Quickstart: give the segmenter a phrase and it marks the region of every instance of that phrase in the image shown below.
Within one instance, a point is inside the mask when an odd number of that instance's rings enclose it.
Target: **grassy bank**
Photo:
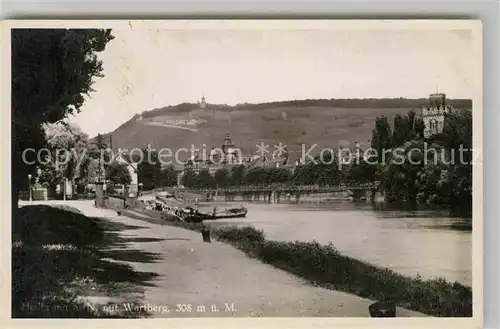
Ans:
[[[321,245],[316,242],[282,242],[266,240],[263,232],[252,227],[226,227],[212,230],[212,235],[215,239],[232,245],[241,250],[250,256],[303,278],[316,285],[335,290],[345,291],[362,297],[380,301],[391,300],[401,307],[434,316],[445,317],[472,317],[472,289],[457,283],[450,283],[442,279],[430,280],[424,280],[419,277],[407,277],[388,269],[378,267],[340,254],[333,245]],[[200,230],[201,225],[176,222],[171,224],[194,230]]]
[[[150,280],[155,277],[156,273],[136,272],[132,267],[116,261],[152,262],[156,256],[137,250],[117,249],[126,246],[128,240],[118,234],[121,230],[138,228],[117,224],[101,219],[87,217],[70,208],[65,209],[46,206],[25,206],[13,212],[12,253],[12,318],[123,318],[148,316],[147,314],[131,313],[111,313],[106,311],[105,304],[88,303],[87,300],[112,301],[116,302],[125,296],[131,301],[141,295],[142,286],[150,284]]]

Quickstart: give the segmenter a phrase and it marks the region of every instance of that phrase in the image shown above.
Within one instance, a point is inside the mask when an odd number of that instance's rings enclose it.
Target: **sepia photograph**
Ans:
[[[275,318],[482,318],[482,102],[481,23],[473,20],[425,21],[344,20],[292,21],[154,21],[25,21],[13,24],[8,33],[10,83],[9,108],[10,136],[11,254],[11,319],[62,319]]]

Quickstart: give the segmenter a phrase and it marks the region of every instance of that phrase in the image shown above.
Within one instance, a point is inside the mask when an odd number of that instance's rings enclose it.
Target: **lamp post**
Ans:
[[[29,186],[28,185],[29,191],[29,200],[31,203],[32,199],[32,194],[31,181],[32,175],[30,174],[28,174]]]
[[[66,194],[67,190],[66,192],[67,186],[67,178],[64,178],[63,181],[63,200],[66,201]]]

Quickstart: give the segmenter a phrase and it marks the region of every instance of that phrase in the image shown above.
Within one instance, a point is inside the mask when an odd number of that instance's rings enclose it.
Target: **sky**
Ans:
[[[208,103],[226,104],[251,103],[298,99],[335,98],[374,98],[395,97],[422,98],[435,91],[444,92],[451,98],[472,98],[471,78],[474,68],[470,63],[474,60],[471,44],[472,35],[470,30],[385,30],[381,29],[331,30],[254,30],[196,30],[135,28],[131,25],[127,28],[113,29],[114,38],[99,56],[103,62],[104,78],[95,78],[94,90],[83,105],[81,113],[69,118],[91,136],[112,131],[138,113],[184,102],[196,102],[204,95]]]

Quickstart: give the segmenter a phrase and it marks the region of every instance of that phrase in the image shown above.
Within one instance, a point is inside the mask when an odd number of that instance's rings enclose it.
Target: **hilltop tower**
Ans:
[[[200,109],[205,109],[207,105],[206,103],[206,99],[205,96],[202,96],[201,101],[199,101],[199,105]]]
[[[424,137],[427,138],[437,134],[442,133],[444,126],[445,118],[445,114],[450,113],[453,109],[451,106],[446,104],[446,94],[442,93],[435,93],[429,95],[429,105],[422,108],[422,118],[424,122],[425,127],[424,132]]]

